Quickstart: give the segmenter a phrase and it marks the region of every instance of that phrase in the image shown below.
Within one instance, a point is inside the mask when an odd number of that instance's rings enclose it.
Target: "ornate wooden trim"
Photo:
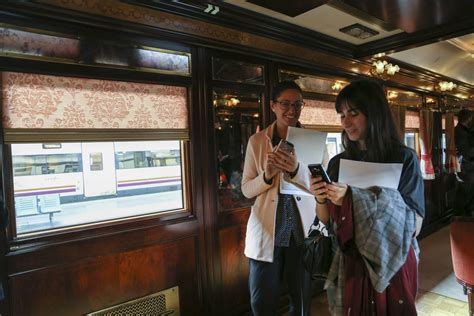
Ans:
[[[228,27],[253,34],[257,34],[262,36],[292,43],[314,49],[341,56],[352,57],[355,45],[346,42],[312,30],[285,22],[271,17],[238,7],[234,5],[220,1],[219,6],[220,10],[218,15],[211,15],[204,12],[206,5],[180,2],[179,4],[171,2],[158,2],[142,0],[128,1],[128,2],[141,5],[158,10],[182,16]]]

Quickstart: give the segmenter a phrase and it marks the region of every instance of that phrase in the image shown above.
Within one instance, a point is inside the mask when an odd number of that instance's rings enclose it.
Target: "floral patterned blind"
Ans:
[[[78,78],[25,73],[4,72],[0,75],[2,79],[2,93],[3,123],[4,128],[51,129],[61,129],[65,128],[84,129],[188,129],[187,88],[181,87],[117,81]]]
[[[305,125],[321,125],[330,126],[341,127],[340,118],[335,109],[335,106],[333,102],[322,101],[316,100],[306,99],[305,102],[306,104],[302,111],[300,118],[301,123]]]
[[[408,129],[419,129],[420,125],[419,111],[406,111],[405,122],[405,128]]]

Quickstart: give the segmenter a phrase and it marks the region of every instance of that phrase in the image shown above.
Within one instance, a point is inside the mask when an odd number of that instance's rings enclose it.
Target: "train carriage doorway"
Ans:
[[[85,197],[91,197],[111,195],[115,195],[117,191],[116,182],[115,157],[114,152],[114,143],[108,142],[98,142],[96,143],[82,143],[82,149],[84,169],[83,171],[84,179],[84,193]]]

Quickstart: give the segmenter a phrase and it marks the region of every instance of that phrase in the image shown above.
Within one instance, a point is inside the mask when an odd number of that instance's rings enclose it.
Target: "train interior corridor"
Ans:
[[[416,303],[418,315],[423,316],[461,316],[468,315],[468,300],[467,295],[464,295],[462,287],[456,280],[453,270],[450,245],[450,236],[449,225],[434,233],[420,241],[420,252],[421,254],[419,266],[419,288]],[[324,292],[313,298],[312,305],[311,315],[326,316],[330,316],[327,305],[326,293]]]

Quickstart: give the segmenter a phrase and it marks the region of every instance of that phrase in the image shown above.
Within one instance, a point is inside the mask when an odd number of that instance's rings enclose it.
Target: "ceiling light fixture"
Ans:
[[[442,92],[448,91],[452,91],[453,89],[457,87],[457,85],[452,82],[443,81],[438,83],[439,90]]]
[[[399,65],[394,65],[384,60],[377,60],[372,63],[372,67],[373,66],[370,70],[370,74],[375,77],[385,80],[387,80],[390,76],[394,76],[400,69]]]
[[[345,85],[345,84],[339,81],[335,81],[335,82],[331,87],[331,89],[337,92],[342,89],[343,85]]]

